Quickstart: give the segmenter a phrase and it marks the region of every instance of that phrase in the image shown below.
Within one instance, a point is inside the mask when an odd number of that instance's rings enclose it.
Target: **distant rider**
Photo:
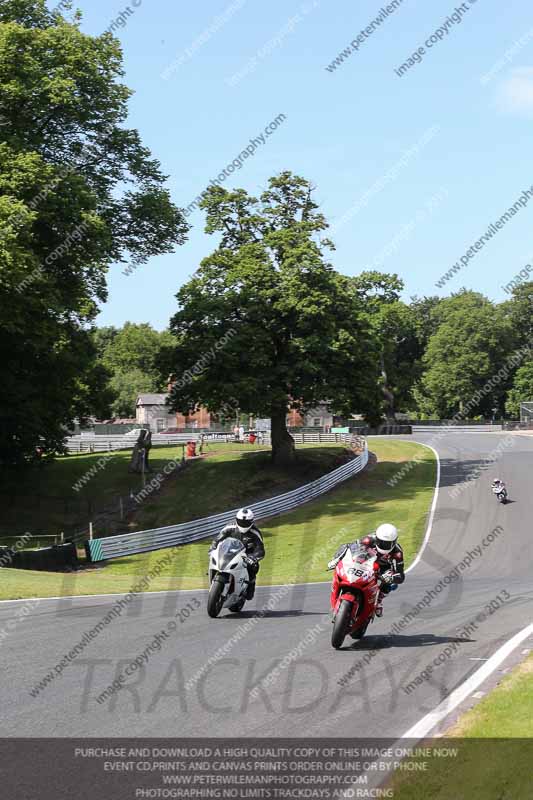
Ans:
[[[495,478],[492,483],[492,489],[498,494],[502,493],[506,493],[506,487],[504,482],[498,478]]]
[[[235,523],[226,525],[212,543],[209,551],[214,550],[223,539],[230,537],[236,538],[244,544],[246,551],[245,562],[248,569],[249,578],[246,599],[251,601],[255,592],[256,577],[259,570],[259,561],[265,557],[265,550],[261,532],[255,524],[254,512],[249,508],[242,508],[237,513]]]
[[[376,556],[376,562],[379,567],[379,573],[380,592],[376,609],[376,616],[381,617],[383,612],[382,603],[383,599],[391,590],[391,584],[401,584],[405,581],[403,549],[398,542],[398,530],[394,525],[386,523],[379,526],[376,531],[350,544],[344,544],[339,548],[334,557],[328,564],[328,569],[333,569],[343,557],[349,547],[353,550],[358,550],[361,546],[366,549],[369,557]]]

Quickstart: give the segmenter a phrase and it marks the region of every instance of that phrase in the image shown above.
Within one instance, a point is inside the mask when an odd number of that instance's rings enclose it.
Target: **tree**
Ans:
[[[422,411],[443,418],[479,409],[479,413],[490,416],[494,405],[501,405],[509,382],[501,380],[490,392],[482,391],[487,383],[498,373],[512,347],[512,332],[509,324],[500,310],[479,293],[463,290],[442,301],[433,314],[439,326],[430,339],[423,361],[426,368],[415,394]],[[472,402],[477,393],[483,393],[479,400]]]
[[[148,323],[139,324],[126,322],[122,328],[108,327],[93,329],[93,339],[99,355],[99,361],[110,376],[109,387],[113,395],[111,410],[113,416],[130,417],[135,415],[135,402],[139,393],[167,391],[168,381],[159,373],[158,362],[162,349],[175,345],[174,337],[168,331],[158,332]]]
[[[170,325],[179,345],[169,354],[162,370],[173,372],[176,381],[171,396],[171,407],[184,413],[201,403],[215,413],[230,402],[245,412],[271,418],[273,459],[276,464],[290,462],[294,456],[294,443],[285,426],[288,407],[307,408],[325,400],[347,412],[356,404],[363,410],[375,409],[378,398],[377,348],[364,313],[363,303],[350,286],[349,279],[339,276],[325,260],[323,251],[332,247],[330,240],[318,238],[328,225],[316,208],[310,183],[286,171],[271,179],[267,189],[258,200],[240,189],[231,192],[219,187],[211,187],[201,203],[207,213],[206,232],[220,234],[220,243],[213,253],[202,261],[195,275],[177,294],[179,308]]]
[[[362,273],[351,280],[362,301],[376,340],[379,345],[379,363],[381,375],[380,385],[383,398],[383,409],[388,420],[392,422],[396,421],[396,412],[403,409],[411,399],[411,389],[414,382],[413,367],[413,344],[416,340],[414,320],[409,307],[400,301],[399,297],[404,285],[397,275],[389,275],[373,271]]]
[[[158,332],[148,323],[136,323],[126,322],[121,329],[101,329],[97,336],[104,344],[101,357],[104,365],[113,372],[126,372],[130,370],[137,369],[148,376],[156,383],[161,383],[157,366],[160,350],[165,346],[171,346],[175,343],[172,336],[168,331]]]
[[[138,131],[124,127],[130,90],[122,83],[121,46],[109,33],[94,38],[79,31],[79,13],[70,25],[56,12],[48,11],[43,0],[5,0],[0,7],[0,321],[3,353],[1,369],[3,411],[0,433],[0,463],[29,458],[38,444],[50,453],[61,449],[65,431],[74,418],[101,411],[102,373],[95,366],[95,352],[88,327],[97,314],[97,303],[106,300],[106,271],[112,262],[144,263],[150,256],[170,251],[184,240],[188,228],[181,211],[171,203],[160,166],[142,144]]]
[[[533,401],[533,361],[529,361],[518,369],[514,377],[512,387],[508,393],[505,405],[505,409],[513,418],[520,418],[520,403]]]
[[[509,322],[514,334],[516,348],[525,347],[529,342],[533,347],[533,281],[521,284],[512,290],[512,299],[502,304],[501,308],[505,317]]]
[[[442,299],[438,296],[425,296],[421,298],[414,296],[409,306],[414,317],[416,336],[419,347],[419,357],[423,357],[422,356],[432,335],[436,332],[438,325],[437,313]]]

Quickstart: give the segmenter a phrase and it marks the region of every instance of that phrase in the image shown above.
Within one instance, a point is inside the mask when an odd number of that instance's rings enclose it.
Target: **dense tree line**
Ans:
[[[152,256],[170,251],[184,240],[188,227],[180,210],[171,202],[160,165],[142,144],[138,131],[125,127],[131,91],[124,85],[120,42],[107,33],[94,37],[81,33],[79,14],[69,23],[56,11],[47,10],[44,0],[4,0],[0,5],[0,318],[1,356],[0,464],[30,459],[37,445],[51,453],[61,449],[65,431],[75,417],[105,413],[108,405],[107,374],[98,360],[90,329],[106,296],[106,272],[111,263],[141,264]]]
[[[313,199],[314,189],[307,180],[286,172],[271,179],[268,187],[258,199],[243,190],[209,189],[201,204],[206,213],[206,233],[218,235],[218,245],[178,293],[178,309],[169,326],[177,344],[162,354],[165,375],[172,372],[178,382],[170,402],[177,411],[203,404],[215,411],[231,397],[244,411],[272,418],[273,456],[283,462],[293,457],[293,443],[284,425],[287,407],[306,408],[326,399],[336,414],[360,413],[371,423],[396,419],[398,414],[436,419],[517,415],[521,399],[533,398],[533,284],[518,285],[509,301],[497,305],[479,293],[463,289],[447,298],[427,297],[407,303],[400,300],[404,287],[398,276],[365,271],[352,278],[336,272],[326,258],[334,244],[327,238],[327,223]],[[214,355],[195,375],[191,368],[205,352]]]
[[[533,283],[522,282],[505,303],[495,304],[480,293],[464,289],[447,298],[428,297],[402,302],[403,284],[398,276],[367,271],[348,277],[358,264],[336,272],[327,257],[334,247],[310,181],[286,171],[273,177],[259,197],[213,185],[201,195],[207,234],[215,237],[215,247],[177,294],[178,307],[167,332],[158,333],[148,324],[127,324],[122,328],[95,328],[99,305],[106,300],[106,274],[110,264],[140,264],[185,242],[188,227],[182,212],[170,199],[160,165],[143,145],[138,132],[125,126],[130,91],[123,83],[121,44],[108,33],[93,38],[81,32],[79,13],[69,23],[42,0],[5,0],[0,7],[0,309],[2,406],[0,416],[0,464],[31,460],[37,446],[50,454],[61,450],[65,432],[75,418],[133,415],[136,394],[143,391],[164,391],[172,374],[171,408],[186,413],[200,404],[221,415],[229,408],[272,419],[274,460],[284,462],[294,457],[293,442],[285,427],[288,407],[308,408],[326,400],[336,414],[360,413],[372,424],[404,414],[431,417],[517,415],[521,399],[533,399]]]
[[[173,345],[174,339],[168,331],[158,332],[148,323],[137,324],[128,322],[121,329],[111,326],[95,328],[91,334],[96,348],[98,363],[108,376],[107,391],[109,414],[114,417],[135,417],[135,400],[140,393],[153,392],[165,392],[168,387],[168,382],[157,367],[162,349]]]

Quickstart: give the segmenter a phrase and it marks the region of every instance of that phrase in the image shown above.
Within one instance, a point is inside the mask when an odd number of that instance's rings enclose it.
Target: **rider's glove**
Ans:
[[[389,585],[393,583],[395,579],[395,577],[394,573],[390,570],[387,571],[380,576],[382,582],[385,584]]]
[[[257,565],[257,561],[253,557],[247,556],[246,555],[243,559],[245,564],[250,567],[254,567]]]
[[[214,550],[216,549],[217,545],[216,541],[212,541],[209,547],[209,548],[208,552],[210,553]]]
[[[328,562],[328,564],[327,569],[330,570],[334,569],[336,566],[339,560],[338,558],[335,558]]]

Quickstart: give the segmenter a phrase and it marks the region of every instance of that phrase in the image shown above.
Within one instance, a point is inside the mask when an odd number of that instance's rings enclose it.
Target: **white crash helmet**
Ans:
[[[381,554],[388,554],[393,550],[398,538],[398,531],[395,525],[387,523],[379,526],[375,532],[376,540],[376,549]]]
[[[250,530],[254,523],[255,519],[253,511],[249,508],[242,508],[237,512],[236,519],[236,525],[239,533],[243,534]]]

